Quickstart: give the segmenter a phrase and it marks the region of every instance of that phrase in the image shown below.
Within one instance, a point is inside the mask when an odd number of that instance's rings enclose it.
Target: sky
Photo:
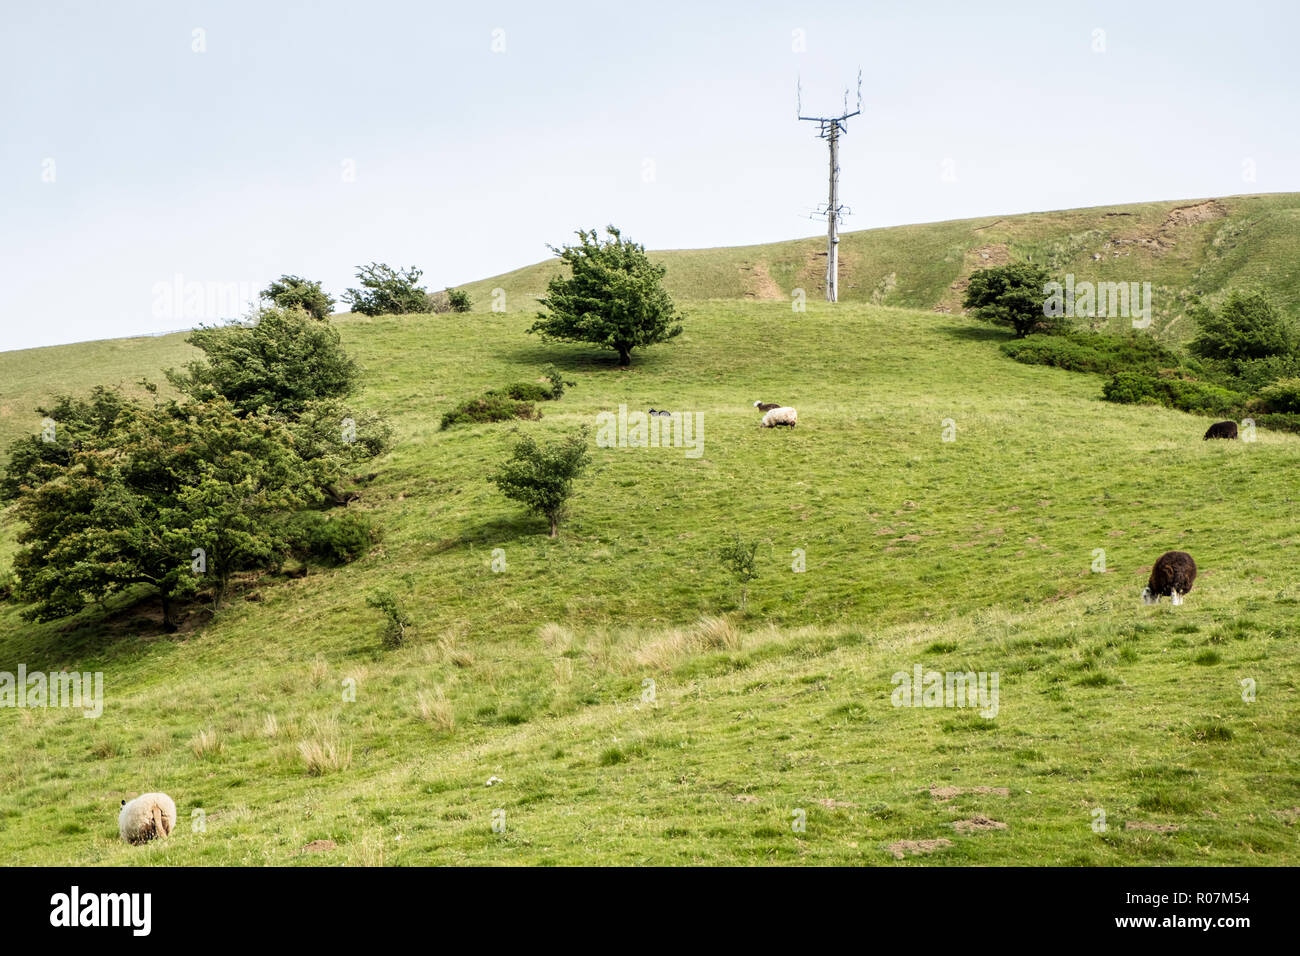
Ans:
[[[89,2],[0,0],[0,350],[176,330],[235,317],[269,280],[286,273],[317,279],[336,296],[355,281],[356,266],[373,261],[421,268],[430,290],[477,280],[542,260],[577,230],[613,223],[650,250],[755,244],[825,233],[813,214],[826,195],[827,151],[812,125],[795,119],[799,85],[805,114],[839,113],[862,73],[862,115],[851,119],[840,152],[844,231],[920,222],[1164,199],[1300,191],[1300,74],[1292,54],[1300,3],[1279,2],[924,2],[491,2],[200,0]]]

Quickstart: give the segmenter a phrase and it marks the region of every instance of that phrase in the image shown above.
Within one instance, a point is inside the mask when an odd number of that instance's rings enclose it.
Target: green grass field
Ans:
[[[708,277],[751,249],[664,254],[688,315],[685,334],[617,371],[609,355],[526,336],[538,268],[470,287],[481,310],[494,286],[508,289],[508,313],[336,319],[347,345],[369,372],[361,402],[390,418],[398,441],[356,503],[386,528],[385,540],[358,563],[293,579],[242,580],[238,598],[213,620],[196,608],[178,636],[161,635],[153,603],[92,609],[73,621],[27,626],[13,604],[0,604],[0,669],[103,671],[107,703],[98,720],[60,709],[0,709],[0,856],[13,864],[446,864],[1293,865],[1300,861],[1300,695],[1297,690],[1299,436],[1259,432],[1257,442],[1202,442],[1206,420],[1166,409],[1101,402],[1101,378],[1015,363],[998,352],[1004,334],[936,308],[969,259],[971,222],[902,229],[892,261],[875,262],[876,232],[845,236],[853,300],[827,306],[810,290],[806,314]],[[703,455],[672,448],[599,448],[557,541],[485,480],[520,430],[556,436],[622,404],[701,413]],[[0,354],[2,437],[36,429],[31,410],[54,392],[149,376],[185,360],[189,348],[178,335]],[[489,386],[535,378],[552,361],[578,383],[537,422],[437,430],[444,410]],[[891,675],[924,669],[999,673],[998,715],[984,719],[972,708],[894,708]],[[120,799],[157,788],[174,796],[182,819],[172,839],[134,849],[117,838]],[[1152,560],[1175,547],[1195,555],[1201,574],[1184,607],[1143,606],[1138,598]],[[381,585],[397,593],[418,624],[410,647],[384,652],[366,595]],[[1222,200],[1248,221],[1293,224],[1260,248],[1293,249],[1299,196]],[[761,542],[746,612],[715,551],[730,532]],[[1031,244],[1030,219],[1088,232],[1081,212],[1005,219],[990,232]],[[801,242],[766,248],[764,267],[784,294],[797,278]],[[758,429],[754,399],[797,405],[796,430]],[[1213,271],[1200,247],[1160,282],[1172,288]],[[897,274],[895,291],[870,304],[868,262]],[[1178,203],[1125,208],[1157,227]],[[1215,276],[1266,275],[1253,254]],[[9,564],[17,528],[0,525],[0,569]],[[1210,245],[1223,220],[1190,226]]]

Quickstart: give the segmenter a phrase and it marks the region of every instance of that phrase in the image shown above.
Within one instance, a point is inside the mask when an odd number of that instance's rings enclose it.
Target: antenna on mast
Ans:
[[[844,93],[844,105],[842,113],[835,117],[803,116],[801,112],[801,80],[797,81],[797,101],[799,105],[798,120],[819,123],[819,137],[828,140],[830,157],[829,168],[829,196],[825,208],[817,213],[826,215],[828,226],[828,237],[826,287],[826,298],[828,302],[836,302],[838,298],[838,224],[843,215],[849,213],[848,208],[839,203],[839,178],[838,149],[839,135],[847,133],[847,119],[861,114],[862,100],[861,88],[862,74],[861,67],[858,72],[857,109],[849,113],[847,101],[848,89]]]

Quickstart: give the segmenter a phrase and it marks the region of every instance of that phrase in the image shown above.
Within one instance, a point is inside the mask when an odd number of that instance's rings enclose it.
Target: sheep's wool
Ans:
[[[167,794],[154,792],[141,795],[123,804],[119,816],[119,829],[122,840],[133,845],[142,844],[154,839],[168,836],[175,826],[177,815],[175,803]]]
[[[779,425],[794,427],[797,422],[797,412],[794,407],[784,406],[768,411],[764,416],[761,423],[762,427],[773,427]]]

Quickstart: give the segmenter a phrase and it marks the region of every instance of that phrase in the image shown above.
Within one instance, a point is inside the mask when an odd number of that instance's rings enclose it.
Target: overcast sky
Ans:
[[[1300,84],[1293,51],[1300,4],[1280,2],[762,2],[549,3],[259,0],[5,3],[0,24],[0,350],[177,329],[225,317],[172,296],[173,288],[257,290],[282,272],[320,279],[335,296],[353,282],[354,266],[373,260],[422,267],[430,289],[468,282],[537,261],[579,228],[613,223],[652,249],[756,244],[825,232],[809,215],[825,198],[826,149],[810,124],[795,121],[796,79],[802,75],[804,112],[837,112],[862,67],[864,103],[840,150],[847,229],[1137,201],[1300,190]]]

